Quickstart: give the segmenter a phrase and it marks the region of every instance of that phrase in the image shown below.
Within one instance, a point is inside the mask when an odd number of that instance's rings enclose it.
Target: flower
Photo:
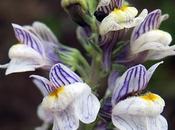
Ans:
[[[33,71],[38,68],[49,69],[51,66],[59,61],[58,57],[55,51],[59,46],[58,47],[59,43],[56,37],[55,36],[51,31],[45,24],[38,22],[34,22],[32,26],[21,26],[16,24],[12,24],[15,34],[15,35],[17,39],[20,43],[12,46],[9,50],[9,57],[11,60],[10,62],[4,65],[1,65],[0,68],[7,68],[6,73],[6,75],[13,73],[20,72]]]
[[[146,69],[143,65],[137,65],[128,69],[121,77],[116,80],[116,83],[114,91],[112,97],[112,107],[113,105],[112,114],[112,121],[115,126],[120,130],[146,130],[150,129],[155,130],[167,130],[167,123],[166,119],[162,116],[160,114],[163,110],[165,103],[164,101],[159,95],[149,92],[143,95],[139,96],[131,96],[132,95],[137,93],[137,94],[145,89],[152,75],[155,70],[162,62],[159,62],[147,70]],[[131,97],[127,97],[130,95]]]
[[[137,18],[138,10],[134,7],[130,7],[125,3],[122,2],[122,0],[101,0],[97,8],[97,11],[100,10],[100,12],[110,13],[101,21],[99,28],[99,31],[101,35],[104,35],[108,33],[109,32],[120,30],[124,29],[131,28],[139,24],[143,21],[146,16],[148,12],[146,9],[143,10]],[[109,10],[111,11],[108,11]],[[98,20],[98,17],[97,18]]]
[[[100,103],[96,96],[91,92],[91,88],[85,83],[83,83],[82,79],[76,74],[68,68],[62,64],[58,63],[53,66],[50,71],[50,81],[43,77],[35,75],[31,75],[30,77],[32,77],[34,82],[43,94],[44,96],[43,100],[39,108],[41,112],[37,112],[40,113],[39,116],[45,123],[49,122],[53,122],[53,130],[74,130],[78,129],[79,125],[79,120],[83,122],[84,123],[88,124],[94,121],[95,121],[97,115],[100,107]],[[48,118],[45,117],[50,117],[48,121]]]
[[[171,46],[170,45],[172,38],[170,34],[169,33],[158,29],[162,21],[166,20],[168,17],[168,15],[167,14],[163,15],[161,14],[161,10],[157,9],[158,10],[155,10],[150,13],[149,14],[141,24],[135,27],[132,33],[130,44],[131,54],[130,54],[131,56],[138,55],[143,52],[147,53],[146,54],[145,58],[144,56],[144,61],[147,60],[158,60],[171,55],[175,55],[175,45]]]
[[[122,0],[101,0],[98,5],[95,14],[96,18],[100,21],[99,26],[99,31],[100,37],[99,42],[101,49],[102,47],[103,55],[103,66],[106,71],[110,70],[111,64],[112,50],[113,52],[114,48],[119,41],[124,37],[125,37],[126,33],[130,28],[134,27],[142,22],[146,16],[148,12],[145,8],[137,18],[138,10],[134,7],[129,7],[127,3]]]

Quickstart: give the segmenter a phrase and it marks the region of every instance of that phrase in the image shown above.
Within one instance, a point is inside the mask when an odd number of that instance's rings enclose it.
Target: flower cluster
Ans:
[[[80,51],[75,48],[69,47],[60,43],[52,32],[45,24],[38,22],[34,22],[32,26],[21,26],[16,24],[12,24],[16,37],[19,43],[10,47],[9,54],[10,62],[4,65],[0,65],[0,68],[7,68],[6,75],[13,73],[21,72],[34,71],[40,68],[49,73],[48,76],[31,75],[30,77],[43,95],[43,99],[37,110],[38,117],[43,121],[43,125],[35,129],[40,130],[47,130],[53,123],[53,130],[78,130],[76,129],[101,130],[113,129],[122,130],[168,130],[168,125],[166,120],[161,114],[163,111],[165,104],[164,100],[158,95],[151,92],[143,93],[147,86],[154,72],[163,61],[155,64],[147,70],[142,64],[148,60],[159,60],[168,56],[175,55],[175,45],[170,46],[172,39],[171,35],[167,32],[163,31],[159,29],[161,23],[169,17],[167,14],[163,15],[160,9],[149,12],[144,8],[138,16],[138,11],[135,7],[131,7],[129,3],[123,0],[103,0],[99,1],[93,0],[61,0],[61,5],[70,16],[74,22],[78,25],[76,33],[79,41],[86,52],[83,56]]]

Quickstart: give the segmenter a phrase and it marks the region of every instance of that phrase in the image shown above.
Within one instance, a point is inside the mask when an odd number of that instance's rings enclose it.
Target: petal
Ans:
[[[44,96],[50,95],[48,94],[52,92],[56,89],[54,86],[53,86],[49,80],[41,76],[36,75],[32,75],[31,74],[30,79],[31,77],[34,83],[41,92],[43,95]]]
[[[116,8],[122,8],[123,2],[123,0],[101,0],[98,5],[96,10],[94,14],[96,16],[97,20],[101,21],[110,13]]]
[[[146,60],[159,60],[168,56],[174,56],[175,54],[175,46],[173,46],[175,45],[171,46],[165,50],[161,51],[149,51],[148,56],[147,54]]]
[[[14,45],[10,48],[9,53],[9,57],[11,60],[9,64],[8,65],[6,73],[7,74],[18,72],[34,71],[36,68],[43,67],[48,65],[47,63],[40,54],[33,49],[23,44],[16,44],[18,45]]]
[[[69,106],[66,110],[59,112],[58,112],[54,114],[54,118],[53,129],[51,130],[77,130],[79,126],[79,121],[75,114],[74,109],[72,106]]]
[[[131,38],[131,42],[135,41],[135,40],[143,34],[151,30],[156,29],[159,27],[160,23],[161,14],[161,10],[157,9],[158,10],[155,10],[148,14],[147,16],[142,23],[134,28]]]
[[[121,130],[152,130],[163,130],[167,128],[167,124],[166,120],[159,114],[162,112],[165,105],[165,103],[163,99],[159,96],[155,94],[151,93],[148,93],[144,95],[139,97],[134,97],[128,98],[122,101],[121,101],[116,105],[114,107],[112,111],[112,121],[115,126]]]
[[[81,98],[80,96],[76,103],[76,111],[77,115],[81,122],[82,121],[84,123],[88,124],[93,122],[95,121],[100,108],[100,103],[96,96],[94,94],[86,92],[87,93],[82,94]]]
[[[147,94],[138,97],[136,96],[131,97],[126,99],[119,102],[113,107],[112,114],[115,115],[121,115],[123,114],[137,116],[156,116],[162,113],[163,109],[165,105],[165,103],[163,99],[158,95],[153,93],[145,93]]]
[[[133,93],[138,92],[144,89],[147,84],[146,69],[143,65],[136,65],[136,66],[129,68],[121,77],[116,80],[116,84],[114,90],[112,98],[112,104],[114,105],[122,98],[123,98],[129,94]]]
[[[16,24],[12,24],[13,28],[14,29],[16,38],[18,39],[20,43],[23,43],[32,48],[38,52],[42,55],[44,56],[45,55],[43,46],[41,40],[35,35],[29,31],[25,28],[21,26]]]
[[[120,130],[168,130],[167,122],[161,115],[154,117],[147,117],[127,115],[117,116],[118,115],[114,116],[113,116],[112,120],[114,125]]]
[[[101,23],[99,28],[100,30],[100,34],[103,35],[111,31],[116,31],[126,28],[130,28],[136,26],[135,24],[136,24],[135,20],[134,20],[136,15],[138,14],[138,10],[134,7],[126,7],[126,9],[124,11],[119,9],[116,9],[110,13],[107,17],[105,17]]]
[[[42,127],[46,127],[48,125],[53,122],[53,113],[50,111],[42,107],[42,104],[40,104],[37,109],[37,115],[44,123]]]
[[[147,32],[141,35],[138,39],[131,43],[131,50],[133,54],[138,54],[136,53],[142,52],[146,50],[151,50],[160,51],[158,50],[162,51],[168,48],[169,48],[169,44],[171,43],[172,39],[171,35],[167,32],[159,30],[153,30],[148,32]]]
[[[38,22],[34,22],[32,26],[36,32],[42,39],[42,40],[53,43],[58,44],[58,41],[56,37],[53,33],[44,23]]]
[[[155,64],[148,69],[146,74],[147,78],[147,81],[148,83],[151,78],[153,74],[159,65],[163,63],[163,61],[159,62]]]
[[[53,84],[58,87],[64,86],[78,82],[82,82],[81,78],[75,73],[70,69],[64,65],[60,63],[57,63],[59,64],[55,64],[51,69],[50,74],[50,79]]]

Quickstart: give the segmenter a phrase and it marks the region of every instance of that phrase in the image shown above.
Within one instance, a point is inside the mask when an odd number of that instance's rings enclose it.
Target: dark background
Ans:
[[[32,24],[33,21],[41,21],[47,24],[51,28],[58,38],[60,42],[64,43],[68,45],[76,47],[81,48],[75,38],[75,32],[76,26],[67,15],[60,6],[60,0],[0,0],[0,62],[1,64],[9,62],[8,55],[8,50],[13,44],[18,42],[15,38],[11,23],[16,23],[22,25]],[[38,90],[31,81],[28,76],[34,72],[13,74],[6,76],[4,75],[5,71],[0,69],[0,130],[32,130],[36,126],[40,125],[41,121],[37,117],[36,113],[36,109],[38,105],[42,100],[42,96]],[[164,60],[166,62],[158,68],[154,75],[149,84],[149,90],[156,93],[160,95],[164,98],[166,102],[166,106],[163,114],[168,121],[169,125],[169,130],[175,130],[175,65],[175,57],[169,57]],[[174,40],[175,36],[175,0],[154,0],[156,1],[148,0],[130,0],[131,3],[141,11],[141,9],[146,8],[150,11],[158,8],[162,9],[164,13],[170,14],[170,18],[161,25],[161,29],[170,32]],[[148,66],[156,62],[150,62],[145,64]],[[39,70],[33,73],[37,74],[43,73]]]

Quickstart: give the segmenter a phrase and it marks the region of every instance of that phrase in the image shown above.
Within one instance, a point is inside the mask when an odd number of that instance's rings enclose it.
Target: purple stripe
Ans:
[[[54,84],[55,86],[56,84],[56,87],[59,87],[63,85],[59,84],[61,83],[57,81],[54,77],[55,77],[53,73],[51,73],[51,80]]]

